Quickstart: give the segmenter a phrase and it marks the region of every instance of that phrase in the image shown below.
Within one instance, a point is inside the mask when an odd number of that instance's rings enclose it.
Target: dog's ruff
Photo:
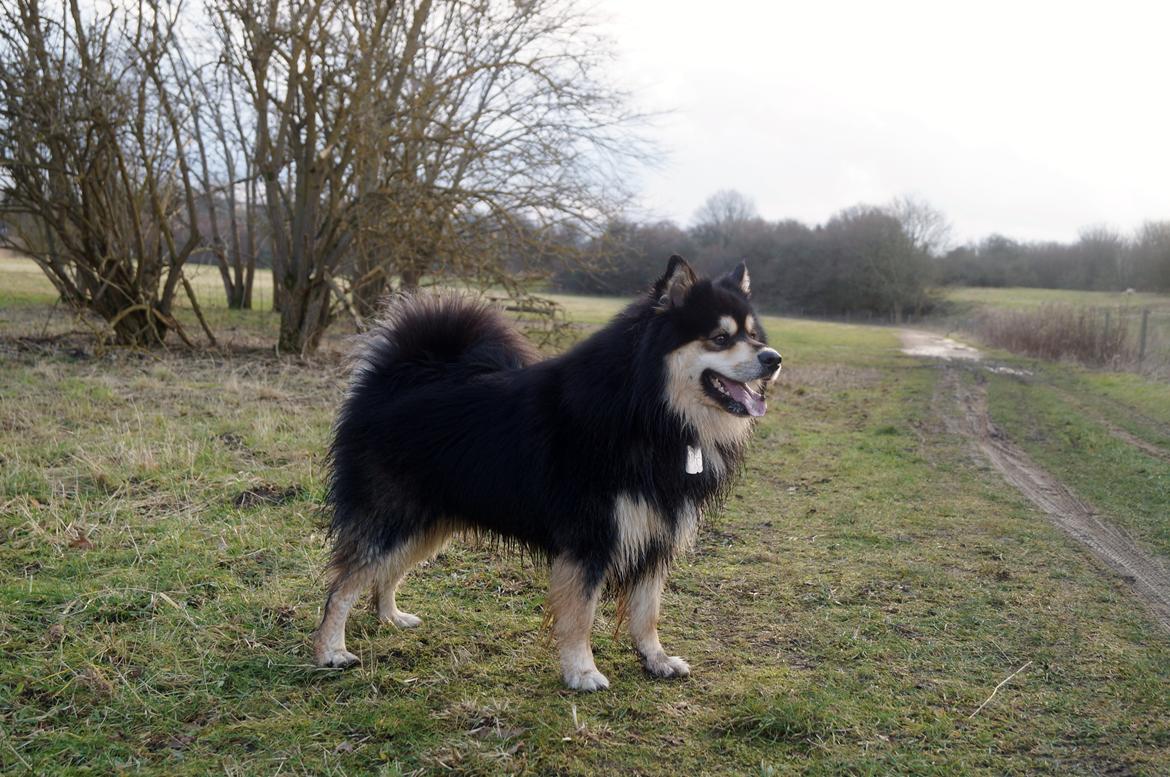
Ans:
[[[610,324],[561,356],[540,361],[531,345],[493,308],[465,296],[446,294],[396,297],[356,354],[351,383],[334,428],[328,498],[332,513],[332,580],[313,648],[318,666],[340,668],[360,661],[345,645],[345,621],[361,593],[372,587],[378,620],[402,628],[418,627],[422,619],[398,608],[397,588],[409,569],[434,556],[456,532],[499,538],[503,544],[525,547],[550,561],[549,607],[565,686],[587,692],[610,686],[594,662],[589,636],[603,591],[616,592],[638,656],[649,675],[671,679],[690,675],[688,663],[662,649],[657,630],[663,588],[671,560],[694,540],[702,510],[721,499],[738,469],[756,417],[764,413],[766,387],[779,371],[780,355],[770,348],[749,301],[750,279],[743,264],[717,280],[700,279],[680,257],[672,257],[664,275]]]

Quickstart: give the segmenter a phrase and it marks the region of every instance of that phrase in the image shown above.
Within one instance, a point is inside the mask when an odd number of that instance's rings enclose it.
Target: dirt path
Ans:
[[[1170,630],[1170,571],[1164,563],[1141,550],[1125,533],[1101,518],[1096,512],[1003,435],[990,421],[987,408],[986,390],[983,384],[964,386],[958,369],[947,367],[940,381],[939,392],[949,398],[938,404],[944,406],[943,417],[949,431],[967,437],[1009,482],[1041,509],[1054,524],[1088,548],[1095,557],[1120,575],[1149,606],[1161,624]],[[904,351],[916,355],[936,355],[920,351],[923,346],[946,351],[950,348],[945,339],[928,333],[914,332],[903,336]],[[974,351],[974,356],[938,356],[948,361],[956,358],[979,360],[978,351],[963,345],[961,352]]]
[[[977,349],[936,334],[915,330],[902,330],[901,335],[903,347],[901,352],[915,356],[940,358],[946,361],[981,361],[982,355]],[[1064,399],[1079,410],[1092,416],[1094,421],[1101,425],[1110,435],[1152,457],[1165,461],[1170,461],[1170,451],[1140,438],[1113,423],[1095,410],[1087,407],[1070,393],[1060,390]],[[1009,373],[1019,375],[1031,375],[1026,371],[1017,370],[1007,367],[988,367],[992,372]]]

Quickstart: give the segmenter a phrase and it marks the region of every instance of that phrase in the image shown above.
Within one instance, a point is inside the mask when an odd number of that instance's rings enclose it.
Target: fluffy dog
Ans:
[[[605,327],[560,356],[539,361],[534,349],[500,314],[482,302],[456,295],[406,295],[391,301],[384,321],[370,333],[358,354],[350,388],[337,419],[331,448],[332,580],[314,647],[319,666],[344,668],[359,661],[345,646],[345,621],[358,595],[372,586],[379,619],[403,628],[419,626],[421,619],[398,608],[394,594],[409,569],[437,553],[454,533],[490,534],[528,548],[550,561],[550,607],[564,682],[569,688],[588,691],[609,687],[592,656],[590,634],[599,597],[606,588],[619,596],[634,644],[646,670],[657,678],[689,675],[689,664],[663,650],[657,631],[662,590],[671,559],[693,540],[702,511],[725,493],[739,468],[755,419],[765,413],[765,390],[782,366],[750,304],[750,277],[743,263],[720,279],[700,279],[681,257],[673,256],[662,278]]]

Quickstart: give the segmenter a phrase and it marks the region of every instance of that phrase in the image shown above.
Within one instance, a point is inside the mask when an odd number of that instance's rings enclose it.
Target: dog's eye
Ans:
[[[748,333],[750,338],[754,340],[758,340],[759,336],[758,332],[753,330]]]
[[[729,340],[729,336],[725,333],[720,333],[713,337],[712,340],[716,345],[721,347],[727,344]]]

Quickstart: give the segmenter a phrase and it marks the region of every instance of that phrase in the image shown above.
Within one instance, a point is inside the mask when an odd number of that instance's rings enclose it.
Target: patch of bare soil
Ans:
[[[240,509],[249,509],[264,505],[281,505],[300,498],[305,495],[304,489],[298,486],[283,488],[270,484],[259,484],[239,492],[232,500],[234,506]]]
[[[844,390],[874,386],[881,381],[882,373],[879,369],[860,367],[852,367],[835,364],[824,365],[812,364],[802,364],[798,370],[782,370],[777,377],[776,383],[794,390],[800,388],[828,388],[834,390]]]
[[[1145,553],[1122,531],[1108,522],[1058,480],[1038,465],[991,423],[987,410],[986,391],[982,383],[965,388],[955,368],[947,368],[940,383],[940,391],[953,396],[954,402],[939,403],[947,407],[944,418],[948,430],[966,436],[1007,480],[1042,510],[1054,524],[1085,546],[1095,557],[1120,575],[1140,598],[1145,601],[1163,626],[1170,630],[1170,571],[1163,562]]]
[[[950,338],[929,332],[905,329],[900,331],[903,353],[914,356],[937,358],[947,361],[979,361],[982,356],[978,350],[972,347],[958,342]]]

